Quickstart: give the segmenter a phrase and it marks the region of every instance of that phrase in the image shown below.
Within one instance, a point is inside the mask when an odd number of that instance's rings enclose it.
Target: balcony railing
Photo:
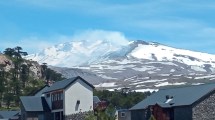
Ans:
[[[56,101],[52,101],[52,110],[61,109],[63,109],[63,100],[60,100]]]

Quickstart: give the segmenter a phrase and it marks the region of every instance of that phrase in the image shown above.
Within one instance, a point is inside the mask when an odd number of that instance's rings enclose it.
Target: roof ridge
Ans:
[[[164,88],[159,89],[159,92],[161,90],[165,90],[178,89],[184,88],[195,87],[203,86],[210,85],[214,84],[215,86],[215,82],[209,82],[211,83],[207,83],[198,85],[182,85],[174,87]]]

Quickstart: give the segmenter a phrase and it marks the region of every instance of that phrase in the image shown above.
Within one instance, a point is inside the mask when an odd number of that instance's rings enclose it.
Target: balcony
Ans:
[[[63,100],[59,100],[57,101],[52,101],[52,110],[63,109]]]

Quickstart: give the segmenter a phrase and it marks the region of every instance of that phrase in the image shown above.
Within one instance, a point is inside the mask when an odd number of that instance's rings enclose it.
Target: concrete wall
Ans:
[[[192,114],[193,120],[215,120],[215,93],[212,94],[205,97],[204,98],[202,101],[194,106],[192,110],[193,113]]]
[[[68,87],[67,88],[64,92],[65,97],[64,102],[64,115],[71,115],[76,113],[89,111],[93,110],[93,88],[92,88],[81,80],[77,80],[72,84]],[[77,104],[77,101],[80,101],[80,104]]]

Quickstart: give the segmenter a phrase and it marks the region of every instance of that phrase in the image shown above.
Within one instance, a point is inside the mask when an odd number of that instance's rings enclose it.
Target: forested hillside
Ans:
[[[1,53],[0,54],[0,108],[3,108],[10,109],[14,107],[18,107],[19,105],[19,98],[20,96],[27,95],[31,94],[37,90],[50,82],[57,81],[63,79],[61,74],[55,72],[47,67],[47,63],[44,63],[41,65],[34,61],[24,59],[23,56],[25,56],[29,53],[23,51],[21,47],[18,46],[14,48],[7,48]]]

